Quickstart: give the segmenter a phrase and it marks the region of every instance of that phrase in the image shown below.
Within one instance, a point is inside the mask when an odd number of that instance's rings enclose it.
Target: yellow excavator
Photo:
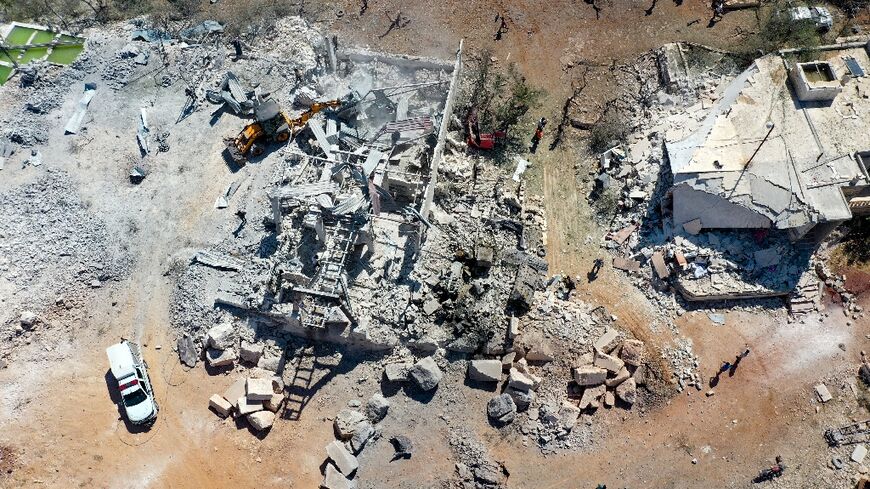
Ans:
[[[288,141],[304,128],[312,116],[326,108],[340,108],[343,103],[340,99],[321,102],[311,101],[308,105],[308,109],[295,119],[290,119],[274,100],[269,100],[258,105],[254,110],[255,122],[247,125],[242,130],[235,138],[227,138],[225,141],[228,153],[232,160],[238,164],[245,164],[250,156],[260,156],[265,150],[266,144],[271,141],[282,143]]]

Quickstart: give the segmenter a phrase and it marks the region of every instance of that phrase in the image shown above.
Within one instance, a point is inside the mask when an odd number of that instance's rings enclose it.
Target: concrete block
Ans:
[[[534,382],[532,378],[515,368],[511,368],[509,372],[508,383],[508,387],[522,391],[526,391],[532,390],[534,386]]]
[[[620,399],[629,404],[633,404],[636,400],[636,384],[634,379],[628,379],[620,384],[616,389],[616,394]]]
[[[357,458],[346,449],[345,445],[341,442],[336,440],[329,443],[326,447],[326,451],[328,456],[335,464],[340,472],[347,477],[351,477],[354,472],[358,469],[359,465]]]
[[[831,400],[832,396],[825,384],[817,384],[814,388],[820,402],[825,403]]]
[[[350,440],[350,444],[355,453],[361,452],[365,445],[374,434],[374,428],[371,422],[365,420],[358,423],[354,428],[354,432]]]
[[[231,366],[238,359],[238,355],[234,349],[219,350],[210,347],[206,352],[206,358],[210,367],[218,367]]]
[[[506,354],[501,358],[502,366],[502,372],[509,372],[510,368],[512,367],[517,355],[515,351],[511,351]]]
[[[251,426],[257,431],[263,431],[271,428],[274,422],[276,415],[270,411],[262,411],[262,410],[247,415],[247,419]]]
[[[409,371],[409,375],[423,391],[429,391],[435,389],[444,375],[432,357],[425,357],[416,363]]]
[[[618,358],[596,350],[594,364],[597,367],[603,368],[611,372],[618,373],[624,366],[625,362]]]
[[[232,408],[232,404],[223,397],[217,394],[213,394],[209,400],[209,407],[215,411],[219,416],[223,417],[227,417],[231,412]]]
[[[609,353],[617,347],[619,334],[616,330],[608,327],[604,334],[596,340],[593,346],[597,350],[605,353]]]
[[[620,352],[620,357],[626,364],[638,367],[642,364],[644,355],[644,342],[637,340],[624,340]]]
[[[593,366],[581,366],[573,369],[573,378],[576,383],[581,386],[593,386],[602,384],[605,382],[607,375],[607,370]]]
[[[269,401],[274,393],[271,379],[265,378],[248,378],[246,385],[246,395],[249,400],[256,401]]]
[[[242,340],[241,344],[240,353],[240,357],[242,361],[248,362],[253,364],[257,364],[263,352],[263,345]]]
[[[326,467],[324,479],[320,486],[324,489],[357,489],[357,483],[348,479],[343,475],[332,464],[328,464]]]
[[[606,392],[606,387],[603,385],[599,385],[595,387],[587,387],[584,391],[579,406],[580,409],[592,408],[594,409],[599,407],[598,401]]]
[[[250,400],[245,396],[241,396],[243,397],[238,398],[236,405],[239,415],[245,415],[253,413],[259,411],[263,410],[263,405],[262,401],[256,401]]]
[[[243,377],[238,379],[229,387],[226,390],[223,394],[223,397],[228,400],[235,400],[246,395],[246,381],[247,379]]]
[[[471,380],[483,382],[497,382],[501,380],[502,368],[502,361],[493,359],[494,360],[473,360],[469,363],[467,372],[468,376]]]
[[[575,362],[575,366],[579,367],[580,366],[588,366],[593,364],[594,360],[594,352],[590,352],[580,356]]]
[[[631,377],[627,368],[623,367],[616,375],[615,377],[606,380],[605,383],[606,386],[612,388],[616,387]]]
[[[275,393],[277,394],[272,394],[272,397],[268,400],[264,402],[264,408],[272,412],[277,412],[280,408],[280,407],[284,400],[284,395],[279,393]]]
[[[358,411],[347,409],[342,409],[334,419],[334,429],[336,437],[342,440],[350,440],[354,433],[355,433],[356,427],[359,423],[366,420],[366,417]]]
[[[670,272],[666,264],[662,253],[657,251],[653,255],[651,259],[652,265],[657,275],[661,279],[666,279],[670,276]]]

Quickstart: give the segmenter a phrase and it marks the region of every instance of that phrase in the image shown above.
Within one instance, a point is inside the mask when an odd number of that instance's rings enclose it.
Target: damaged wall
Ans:
[[[693,189],[685,185],[678,185],[672,190],[673,200],[673,221],[676,226],[696,219],[700,219],[704,229],[718,229],[741,228],[747,229],[770,228],[772,223],[768,218],[739,205],[730,202],[719,196]]]

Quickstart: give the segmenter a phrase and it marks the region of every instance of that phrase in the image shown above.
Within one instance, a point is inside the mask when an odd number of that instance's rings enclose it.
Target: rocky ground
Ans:
[[[179,280],[203,280],[182,272],[196,250],[221,247],[238,227],[237,205],[258,201],[258,193],[273,176],[270,159],[232,173],[221,157],[222,137],[238,130],[239,119],[225,115],[212,127],[210,105],[175,123],[186,101],[187,73],[207,72],[206,86],[223,76],[218,62],[231,47],[218,43],[153,53],[146,67],[119,57],[134,26],[124,24],[86,32],[92,41],[81,59],[68,69],[45,68],[33,87],[8,84],[0,89],[0,117],[7,122],[6,134],[23,146],[0,173],[0,445],[3,487],[318,487],[327,446],[335,440],[335,420],[344,409],[365,411],[369,399],[381,393],[390,407],[359,455],[359,487],[593,487],[600,482],[617,487],[753,487],[749,480],[781,453],[790,469],[768,487],[845,487],[865,466],[849,461],[850,449],[829,449],[821,434],[827,428],[868,417],[857,372],[870,324],[826,297],[823,310],[790,322],[783,303],[733,309],[729,303],[713,311],[663,307],[608,264],[593,282],[586,275],[608,229],[593,220],[584,179],[598,162],[587,155],[580,133],[572,133],[559,148],[541,150],[530,162],[528,196],[539,196],[546,224],[549,273],[572,278],[577,288],[565,304],[557,281],[539,295],[539,304],[522,326],[532,341],[526,354],[543,343],[554,361],[522,368],[541,380],[534,407],[504,426],[492,422],[489,406],[500,387],[468,381],[468,355],[435,354],[443,378],[431,392],[383,380],[385,364],[419,360],[404,350],[385,356],[287,339],[288,372],[311,371],[311,383],[297,393],[298,407],[279,417],[267,435],[209,411],[208,398],[256,371],[250,365],[215,371],[181,366],[173,349],[180,318],[201,316],[207,326],[222,321],[208,306],[179,310]],[[591,66],[589,97],[605,102],[612,59],[628,65],[666,42],[683,39],[727,48],[737,44],[753,16],[748,11],[729,14],[713,28],[704,27],[709,13],[704,2],[605,5],[598,20],[591,5],[475,2],[425,7],[384,0],[359,16],[357,5],[344,1],[318,11],[317,25],[339,35],[342,42],[396,52],[449,58],[463,35],[470,51],[489,46],[499,60],[516,60],[531,80],[550,92],[541,112],[557,121],[579,66]],[[643,343],[653,375],[632,409],[620,404],[578,414],[567,437],[562,422],[573,415],[561,402],[570,399],[571,371],[608,326]],[[162,410],[156,425],[145,433],[128,432],[113,401],[103,348],[123,337],[140,342]],[[283,59],[316,71],[303,25],[294,21],[277,35],[288,42],[263,41],[245,70],[256,71]],[[134,135],[141,108],[146,106],[155,134],[167,133],[168,150],[142,157]],[[86,81],[99,86],[79,135],[62,134]],[[713,388],[709,382],[721,362],[748,348],[752,351],[734,372],[722,376]],[[510,19],[510,31],[496,43],[487,29],[497,11]],[[214,201],[231,183],[243,182],[229,209],[214,209]],[[413,456],[396,460],[393,439],[402,436],[413,442]],[[401,10],[412,22],[385,35],[387,16]],[[141,185],[131,185],[127,174],[136,163],[150,171]],[[825,382],[834,399],[820,404],[812,386]],[[241,233],[238,247],[257,249],[258,239]],[[252,205],[246,209],[252,224],[265,211]],[[281,87],[277,96],[290,101],[291,89]],[[31,148],[39,152],[42,165],[32,164]],[[854,304],[870,307],[866,293]],[[199,64],[203,54],[212,56],[205,69]],[[278,69],[273,80],[290,75]]]

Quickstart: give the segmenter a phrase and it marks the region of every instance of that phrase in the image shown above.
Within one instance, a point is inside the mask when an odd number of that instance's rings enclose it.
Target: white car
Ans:
[[[153,423],[156,419],[158,408],[153,396],[153,392],[144,362],[139,362],[129,343],[125,341],[111,346],[106,349],[111,371],[117,382],[125,412],[129,421],[133,424],[140,425],[147,425]]]

